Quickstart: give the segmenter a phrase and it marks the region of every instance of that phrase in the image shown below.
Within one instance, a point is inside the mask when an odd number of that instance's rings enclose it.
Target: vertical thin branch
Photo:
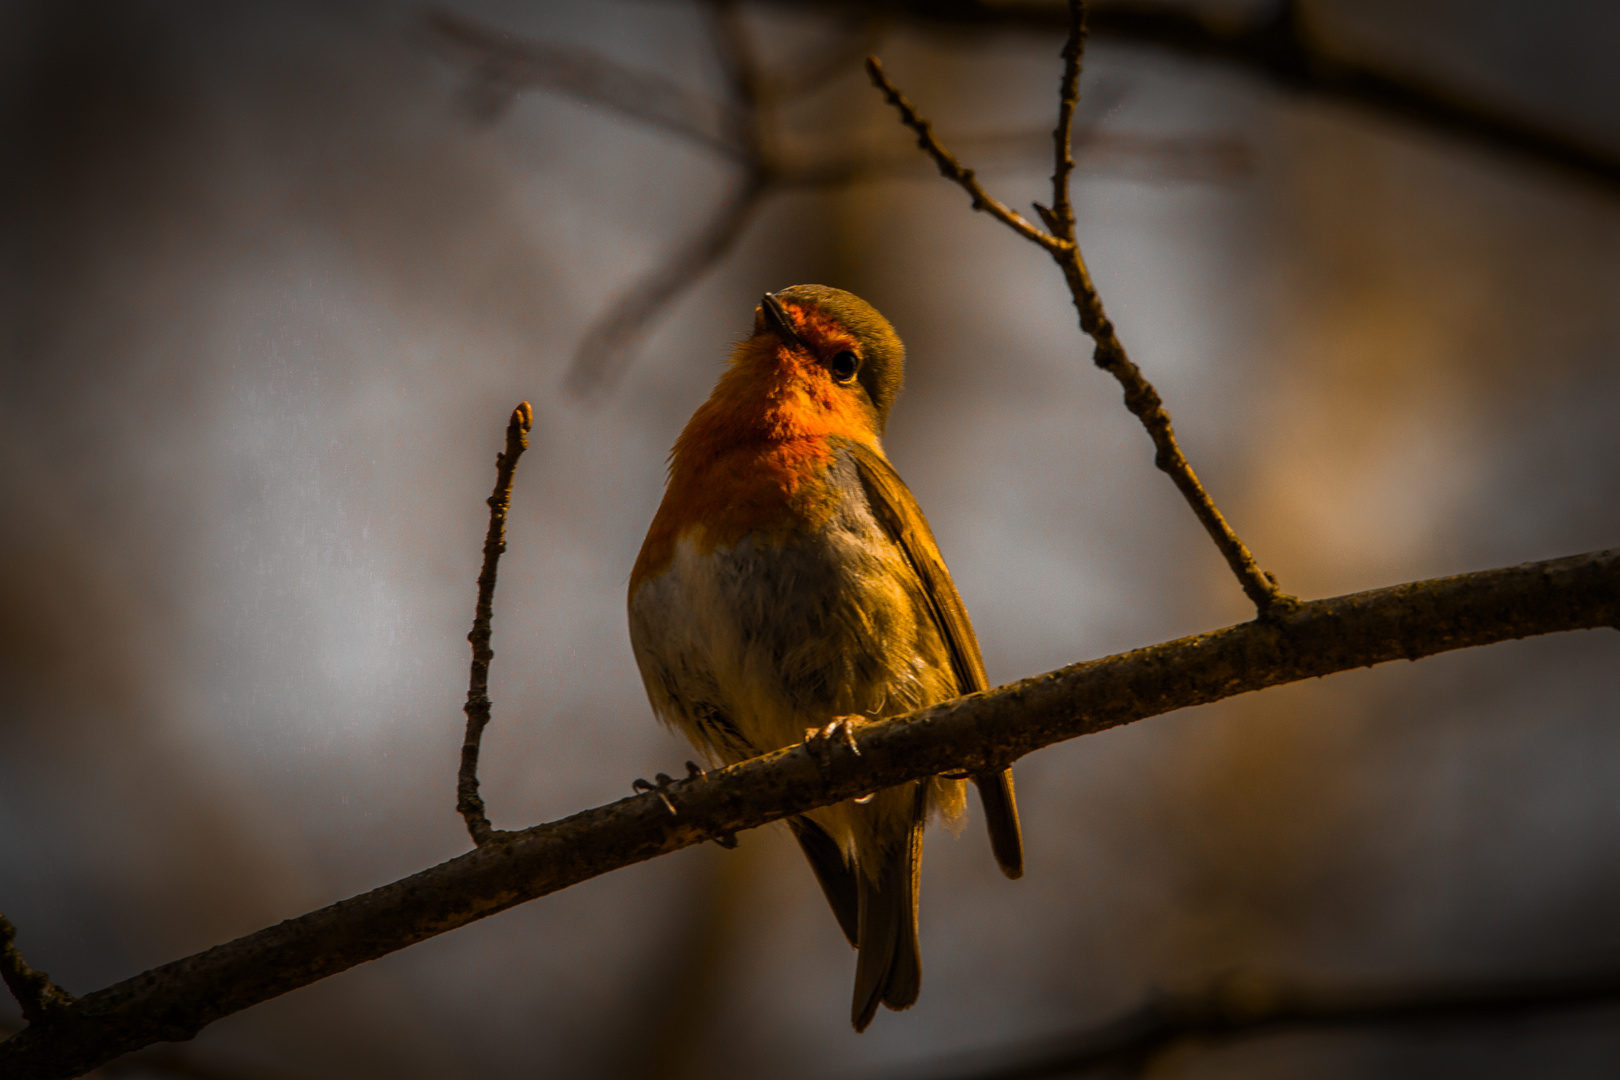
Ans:
[[[1064,70],[1060,86],[1058,122],[1053,134],[1054,144],[1053,202],[1050,214],[1042,213],[1049,228],[1059,237],[1073,242],[1075,238],[1075,216],[1070,194],[1070,183],[1075,164],[1072,153],[1072,133],[1074,117],[1079,101],[1079,86],[1086,35],[1087,4],[1083,3],[1070,3],[1070,33],[1063,50]]]
[[[1177,442],[1169,416],[1157,392],[1127,354],[1107,316],[1075,238],[1075,217],[1068,189],[1073,170],[1071,129],[1078,101],[1087,15],[1085,0],[1070,0],[1070,33],[1063,52],[1065,64],[1060,90],[1059,121],[1054,133],[1053,208],[1035,205],[1050,232],[1043,232],[985,191],[973,174],[940,143],[929,125],[887,77],[877,57],[867,57],[867,69],[872,81],[900,115],[902,123],[918,135],[918,144],[935,162],[941,173],[969,193],[974,209],[985,211],[1049,253],[1063,273],[1079,315],[1081,329],[1095,341],[1093,361],[1121,384],[1126,406],[1146,429],[1156,448],[1155,465],[1170,477],[1212,539],[1262,618],[1274,616],[1297,606],[1298,600],[1282,592],[1272,575],[1263,571],[1204,489]]]
[[[51,982],[47,973],[31,968],[15,945],[15,928],[4,915],[0,915],[0,975],[18,1003],[25,1019],[32,1025],[47,1019],[52,1012],[73,1004],[76,998]]]
[[[483,731],[491,718],[491,702],[488,695],[489,664],[494,655],[490,644],[493,597],[499,558],[505,550],[505,527],[517,461],[528,446],[527,436],[533,422],[532,407],[526,400],[514,410],[507,425],[505,450],[497,458],[497,482],[489,499],[490,519],[484,546],[474,624],[468,636],[472,649],[469,691],[464,709],[467,723],[458,776],[457,808],[465,820],[475,845],[481,846],[494,836],[478,787],[477,768]]]

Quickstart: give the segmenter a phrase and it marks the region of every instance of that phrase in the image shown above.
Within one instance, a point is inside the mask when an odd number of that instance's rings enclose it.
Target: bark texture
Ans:
[[[1190,706],[1340,671],[1554,632],[1620,625],[1620,555],[1620,549],[1418,582],[1306,603],[1267,618],[1075,665],[860,729],[857,753],[837,747],[825,765],[800,745],[520,832],[496,832],[486,844],[462,856],[366,893],[152,970],[74,1001],[0,1045],[0,1076],[21,1079],[74,1077],[119,1055],[158,1041],[188,1039],[214,1020],[465,924],[612,870],[837,801],[939,772],[990,773],[1041,747]]]

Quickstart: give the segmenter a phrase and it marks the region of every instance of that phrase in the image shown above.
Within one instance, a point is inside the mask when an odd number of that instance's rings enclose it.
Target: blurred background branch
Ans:
[[[747,140],[742,136],[751,121],[730,103],[691,92],[679,85],[578,47],[562,47],[497,28],[448,9],[432,9],[424,16],[429,33],[453,56],[466,65],[475,77],[468,85],[468,107],[479,120],[493,123],[506,111],[517,94],[528,89],[544,89],[573,96],[690,139],[729,157],[748,158]]]
[[[1620,969],[1602,968],[1562,976],[1500,980],[1476,978],[1453,984],[1370,987],[1307,987],[1247,972],[1230,974],[1201,989],[1155,995],[1141,1006],[1103,1024],[1018,1045],[1006,1045],[884,1075],[895,1080],[1047,1080],[1084,1076],[1104,1068],[1143,1076],[1155,1060],[1184,1043],[1223,1044],[1293,1031],[1376,1027],[1490,1024],[1547,1013],[1610,1006],[1620,1000]]]
[[[786,6],[845,13],[847,24],[834,40],[777,75],[763,71],[732,3],[712,4],[713,46],[727,73],[728,98],[715,99],[577,47],[564,47],[512,33],[442,8],[427,13],[429,32],[474,75],[466,91],[470,111],[482,122],[494,122],[525,89],[545,89],[600,104],[694,142],[738,163],[743,174],[703,227],[624,290],[585,333],[564,381],[573,393],[587,399],[610,391],[659,316],[734,248],[760,201],[783,189],[845,185],[913,171],[907,157],[839,149],[840,140],[799,161],[782,155],[780,110],[855,64],[894,20],[935,27],[1063,30],[1068,25],[1063,3],[988,3],[977,0],[889,0],[851,5],[834,0],[774,0]],[[1548,165],[1611,189],[1620,188],[1620,153],[1513,115],[1511,111],[1463,93],[1342,56],[1314,32],[1300,0],[1278,0],[1268,17],[1248,20],[1209,14],[1195,8],[1147,3],[1098,4],[1089,19],[1092,33],[1243,69],[1288,92],[1335,101],[1484,148]],[[1115,133],[1099,136],[1083,130],[1076,141],[1100,162],[1151,159],[1188,178],[1230,178],[1248,171],[1248,150],[1233,139],[1180,139]],[[1001,165],[1038,153],[1046,133],[997,133],[954,141],[962,154],[977,158],[1000,151]]]
[[[590,52],[517,35],[440,8],[427,13],[428,32],[473,76],[466,91],[470,111],[482,123],[497,120],[520,91],[533,88],[562,93],[607,107],[708,148],[741,167],[732,190],[695,233],[628,286],[589,327],[564,380],[573,394],[589,400],[612,391],[639,344],[665,311],[733,250],[763,199],[793,189],[831,187],[920,173],[915,155],[862,148],[846,131],[823,135],[814,150],[789,153],[781,113],[837,77],[858,70],[860,60],[879,40],[888,22],[881,12],[851,9],[828,42],[774,72],[765,70],[734,3],[710,4],[710,37],[728,95],[720,100],[702,96]],[[1101,164],[1129,170],[1135,162],[1156,161],[1159,173],[1196,180],[1224,180],[1243,175],[1250,167],[1248,150],[1236,139],[1155,137],[1094,131],[1094,125],[1082,125],[1074,140]],[[1008,168],[1047,151],[1050,135],[1046,130],[973,134],[959,141],[964,153],[983,155],[991,168]],[[1102,113],[1119,98],[1104,85]]]
[[[1091,32],[1101,38],[1167,50],[1187,57],[1229,65],[1261,77],[1281,90],[1346,105],[1470,143],[1480,148],[1549,166],[1612,191],[1620,187],[1620,152],[1515,114],[1511,108],[1421,76],[1347,56],[1314,30],[1305,0],[1275,0],[1266,16],[1246,17],[1185,4],[1123,2],[1096,4],[1090,17]],[[998,0],[874,0],[870,3],[847,3],[840,0],[770,0],[781,6],[823,10],[855,9],[930,26],[980,31],[995,28],[1062,31],[1068,23],[1062,1],[1002,3]]]
[[[172,1077],[178,1080],[318,1080],[314,1075],[238,1064],[225,1064],[186,1046],[162,1045],[145,1048],[109,1062],[85,1074],[90,1080],[114,1077]],[[22,1030],[0,1019],[0,1041]]]

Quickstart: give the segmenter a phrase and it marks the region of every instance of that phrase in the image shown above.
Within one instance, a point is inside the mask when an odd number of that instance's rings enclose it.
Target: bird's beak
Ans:
[[[785,343],[808,349],[807,345],[794,328],[788,313],[774,294],[767,292],[762,297],[761,306],[767,326],[778,334]]]

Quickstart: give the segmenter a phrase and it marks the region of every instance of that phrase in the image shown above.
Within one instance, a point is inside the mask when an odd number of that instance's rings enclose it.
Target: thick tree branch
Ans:
[[[492,704],[488,696],[489,665],[494,656],[491,645],[493,600],[499,559],[506,549],[505,528],[517,462],[528,446],[527,436],[534,418],[531,405],[525,400],[511,414],[505,436],[505,450],[497,456],[497,481],[488,502],[490,516],[483,552],[473,626],[468,636],[472,651],[468,694],[464,709],[467,720],[458,773],[457,806],[476,845],[487,843],[493,833],[479,789],[477,774],[482,734],[491,717]]]
[[[160,1040],[184,1040],[224,1016],[526,901],[619,868],[807,810],[940,772],[992,772],[1044,746],[1167,712],[1340,671],[1553,632],[1620,625],[1620,549],[1304,602],[1265,621],[1256,621],[1076,665],[859,729],[859,754],[836,749],[825,766],[800,745],[518,833],[498,833],[491,842],[427,871],[139,975],[80,999],[0,1045],[0,1074],[20,1080],[73,1077],[116,1056]]]
[[[73,996],[53,983],[46,972],[36,970],[29,965],[15,945],[15,927],[4,915],[0,913],[0,976],[16,1000],[25,1018],[33,1025],[48,1020],[53,1013],[73,1003]]]
[[[1494,982],[1326,989],[1242,976],[1228,977],[1196,992],[1161,995],[1105,1024],[1015,1047],[1003,1047],[969,1055],[973,1060],[913,1069],[892,1075],[927,1080],[1057,1080],[1109,1066],[1139,1067],[1183,1040],[1200,1039],[1227,1042],[1290,1031],[1465,1022],[1476,1023],[1620,1002],[1620,972],[1611,968],[1567,976]]]

